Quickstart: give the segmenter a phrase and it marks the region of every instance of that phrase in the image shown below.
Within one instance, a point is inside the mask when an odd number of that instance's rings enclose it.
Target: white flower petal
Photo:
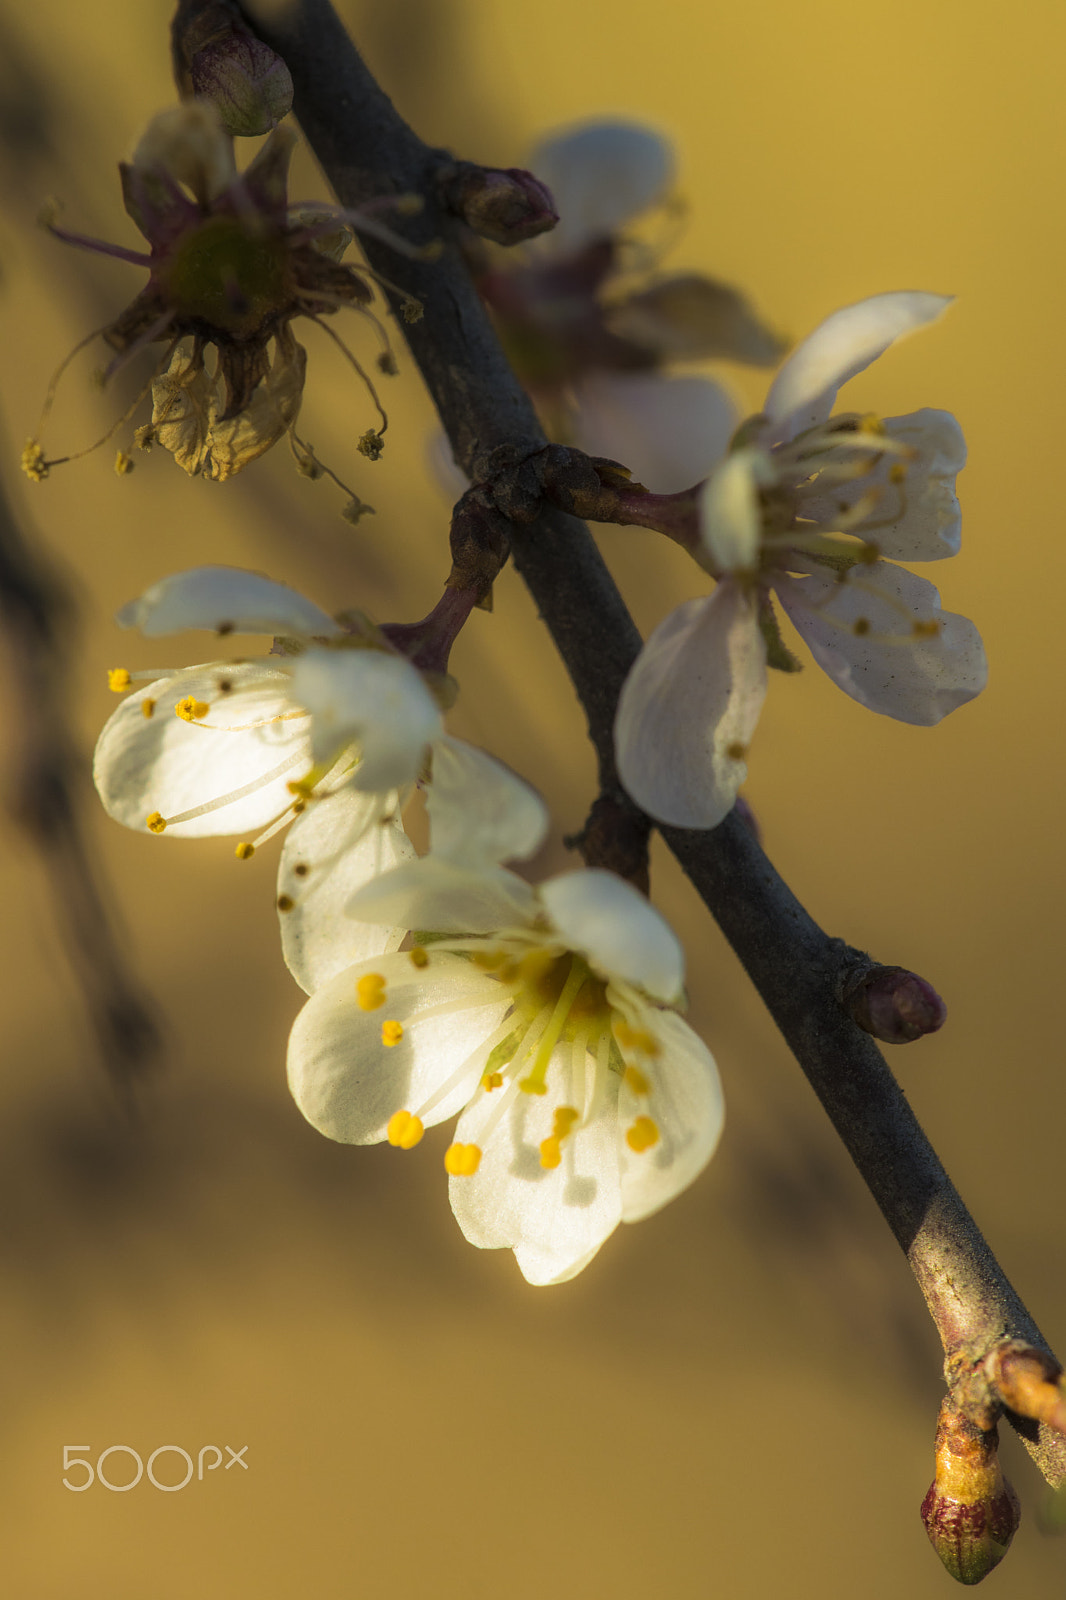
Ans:
[[[709,1162],[721,1135],[724,1113],[721,1085],[715,1061],[701,1040],[676,1013],[669,1011],[651,1011],[643,1025],[657,1037],[663,1053],[641,1069],[654,1086],[650,1096],[637,1096],[623,1078],[619,1093],[619,1128],[624,1131],[641,1116],[651,1115],[659,1131],[658,1143],[638,1153],[621,1141],[623,1220],[631,1223],[654,1213],[687,1187]]]
[[[220,662],[193,667],[128,696],[103,728],[94,756],[94,779],[106,811],[126,826],[145,831],[147,815],[158,811],[166,819],[231,795],[227,803],[165,830],[167,836],[196,837],[257,831],[283,812],[293,799],[286,785],[311,765],[310,722],[292,704],[290,674],[260,661],[235,664]],[[175,706],[187,697],[207,704],[203,725],[176,717]],[[143,707],[154,700],[154,713],[146,718]]]
[[[647,641],[622,690],[614,731],[619,774],[625,789],[656,820],[683,827],[714,827],[726,816],[747,773],[743,755],[751,739],[766,692],[766,654],[753,602],[737,584],[726,578],[710,597],[686,602],[665,619]]]
[[[762,530],[762,521],[758,496],[758,482],[766,474],[768,459],[765,452],[755,449],[741,449],[726,457],[711,474],[701,492],[699,503],[700,541],[711,570],[720,573],[748,572],[757,568]]]
[[[773,439],[786,439],[829,418],[839,388],[883,353],[897,338],[939,318],[953,297],[920,292],[901,291],[877,295],[833,313],[787,357],[771,386],[763,409],[772,426]]]
[[[537,913],[537,902],[533,890],[522,879],[504,869],[487,865],[477,871],[431,854],[373,880],[355,894],[348,903],[348,914],[366,920],[427,932],[485,934],[527,925]]]
[[[459,957],[437,953],[423,970],[415,967],[408,954],[393,953],[342,971],[316,992],[299,1013],[289,1039],[288,1084],[303,1115],[317,1130],[342,1143],[369,1144],[384,1140],[391,1115],[402,1109],[420,1115],[426,1127],[453,1117],[474,1093],[482,1068],[477,1055],[503,1019],[510,1000],[497,983]],[[385,979],[383,1004],[371,1010],[361,1009],[356,988],[359,978],[375,972]],[[392,1047],[383,1043],[382,1026],[386,1020],[401,1023],[402,1039]],[[422,1107],[458,1072],[458,1079],[430,1110]],[[468,1071],[458,1071],[473,1056]],[[434,1008],[453,1008],[443,1015]]]
[[[673,494],[699,482],[724,456],[737,421],[737,408],[722,386],[698,375],[668,376],[655,373],[625,374],[593,371],[579,379],[572,388],[577,411],[574,418],[575,444],[589,454],[615,460],[628,467],[634,478],[654,493]]]
[[[872,488],[878,492],[878,501],[863,523],[849,525],[849,530],[876,543],[882,555],[891,560],[937,560],[958,553],[961,539],[961,512],[955,492],[955,478],[966,462],[966,444],[958,421],[948,412],[926,409],[900,417],[883,419],[884,432],[913,452],[909,458],[886,452],[872,471],[853,481],[833,485],[830,491],[819,495],[817,480],[810,491],[802,490],[801,514],[829,527],[839,510],[848,510]],[[904,481],[898,486],[890,480],[894,467],[906,467]]]
[[[566,873],[543,882],[539,888],[540,899],[563,944],[587,956],[593,967],[605,978],[617,977],[636,985],[657,999],[675,1003],[681,995],[684,982],[684,957],[682,947],[670,926],[639,891],[612,872],[594,869]]]
[[[290,588],[254,572],[222,566],[205,566],[178,573],[158,582],[117,612],[116,620],[121,627],[139,629],[145,636],[154,637],[195,629],[209,629],[222,633],[291,634],[306,637],[334,637],[342,632],[340,626],[320,608]]]
[[[548,1069],[546,1094],[539,1096],[511,1090],[508,1107],[498,1121],[498,1097],[507,1090],[480,1091],[459,1120],[455,1141],[479,1146],[483,1154],[474,1176],[450,1178],[449,1192],[453,1210],[467,1240],[482,1248],[511,1247],[527,1281],[540,1285],[565,1281],[586,1265],[622,1218],[616,1117],[617,1076],[611,1073],[592,1123],[580,1125],[563,1141],[560,1165],[547,1171],[540,1164],[540,1143],[552,1134],[555,1108],[567,1104],[586,1114],[593,1104],[595,1075],[590,1062],[581,1085],[573,1082],[571,1045],[557,1046]],[[487,1138],[485,1125],[494,1123]]]
[[[553,254],[570,253],[593,241],[613,235],[631,219],[665,196],[674,179],[674,161],[671,147],[665,139],[645,126],[629,122],[604,120],[583,123],[542,141],[530,155],[530,171],[550,188],[561,222],[539,244]]]
[[[331,760],[345,744],[358,740],[363,755],[350,780],[357,789],[381,791],[413,784],[422,769],[427,745],[443,732],[441,714],[418,671],[405,658],[374,649],[358,648],[347,650],[309,650],[293,664],[293,695],[312,713],[315,761]]]
[[[526,782],[485,752],[462,741],[446,736],[433,744],[431,781],[426,796],[432,852],[458,864],[473,866],[531,857],[543,843],[549,828],[549,816],[543,801]]]
[[[284,959],[300,986],[310,994],[345,968],[397,949],[408,929],[371,924],[346,915],[345,905],[363,884],[415,857],[414,848],[398,820],[384,818],[381,795],[363,794],[348,785],[323,800],[312,800],[288,832],[278,871],[278,899],[292,902],[291,909],[279,913]]]
[[[784,607],[820,665],[848,695],[871,709],[912,725],[932,725],[983,690],[987,677],[987,660],[974,623],[959,615],[941,613],[939,592],[927,580],[889,562],[852,568],[846,582],[818,574],[778,581],[776,588]],[[914,637],[910,631],[914,623],[939,622],[939,633],[929,638]],[[865,631],[856,634],[856,623]]]

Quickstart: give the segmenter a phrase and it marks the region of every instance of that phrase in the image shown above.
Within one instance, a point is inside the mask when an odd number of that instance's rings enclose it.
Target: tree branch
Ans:
[[[858,954],[820,930],[773,868],[745,823],[734,812],[714,831],[660,830],[749,973],[905,1252],[941,1336],[950,1381],[978,1364],[1005,1337],[1048,1348],[963,1204],[874,1043],[841,1009],[842,988]],[[261,37],[287,61],[295,87],[294,112],[342,204],[353,207],[382,195],[415,192],[427,203],[410,230],[415,240],[450,239],[455,227],[442,199],[441,175],[454,168],[448,153],[423,146],[372,78],[327,0],[305,0],[258,18],[252,0],[243,8]],[[457,249],[432,262],[404,260],[374,240],[363,246],[372,266],[424,306],[424,319],[411,326],[398,319],[446,428],[456,459],[476,485],[489,485],[543,448],[545,441],[529,400],[511,371]],[[618,693],[641,645],[640,636],[585,526],[545,503],[537,517],[511,526],[513,556],[573,680],[598,757],[602,794],[624,814],[637,812],[617,783],[611,733]],[[1066,1438],[1008,1412],[1049,1482],[1066,1480]],[[195,0],[182,0],[177,21],[195,9]]]

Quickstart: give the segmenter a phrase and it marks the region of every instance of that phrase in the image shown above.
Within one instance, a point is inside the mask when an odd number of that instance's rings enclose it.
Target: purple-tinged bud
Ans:
[[[506,246],[517,244],[553,229],[559,220],[549,188],[524,169],[489,169],[470,165],[461,167],[447,185],[446,198],[450,209],[462,218],[476,235]]]
[[[193,89],[197,97],[210,101],[218,110],[223,126],[231,135],[248,137],[268,133],[291,110],[293,97],[292,79],[285,62],[253,34],[234,29],[207,44],[193,55],[189,68]]]
[[[842,997],[843,1007],[860,1028],[883,1042],[892,1044],[910,1042],[939,1029],[947,1018],[946,1004],[928,982],[909,970],[899,967],[874,965],[846,984]]]
[[[970,1586],[980,1582],[1002,1560],[1021,1520],[1018,1498],[1001,1471],[998,1460],[998,1435],[996,1429],[981,1430],[961,1413],[949,1397],[941,1405],[936,1436],[936,1476],[922,1503],[921,1516],[930,1541],[948,1572],[959,1582]]]

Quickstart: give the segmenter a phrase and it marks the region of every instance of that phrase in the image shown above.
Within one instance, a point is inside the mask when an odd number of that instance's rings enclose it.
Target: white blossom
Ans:
[[[796,667],[780,637],[770,598],[775,595],[819,664],[847,694],[872,710],[914,725],[931,725],[981,692],[987,678],[987,662],[977,628],[965,617],[943,612],[935,586],[894,563],[898,560],[937,560],[958,552],[962,524],[953,483],[966,458],[958,422],[947,413],[925,410],[896,418],[831,414],[839,385],[865,368],[899,336],[938,318],[951,301],[938,295],[902,292],[876,296],[831,315],[785,362],[771,385],[763,413],[742,428],[732,450],[701,491],[698,561],[718,582],[710,597],[681,605],[650,636],[623,688],[614,731],[620,775],[629,793],[655,818],[679,826],[712,827],[725,817],[746,774],[745,758],[766,691],[766,666]]]
[[[715,1149],[723,1117],[718,1071],[707,1049],[676,1012],[682,998],[683,956],[673,932],[636,890],[608,872],[583,870],[551,879],[536,889],[502,868],[464,867],[432,855],[377,878],[356,894],[349,908],[369,920],[416,929],[414,948],[351,966],[315,992],[296,1020],[289,1047],[289,1085],[304,1116],[326,1136],[348,1143],[415,1147],[427,1127],[460,1116],[445,1158],[453,1210],[466,1237],[480,1248],[511,1248],[527,1281],[538,1285],[564,1281],[582,1270],[620,1221],[637,1221],[665,1205],[698,1175]]]
[[[114,670],[112,687],[133,690],[103,728],[95,755],[94,776],[104,807],[129,828],[177,838],[258,834],[237,844],[237,856],[246,860],[273,833],[292,822],[279,870],[278,903],[285,957],[300,984],[310,990],[352,961],[393,948],[403,937],[343,917],[344,904],[364,881],[414,856],[398,816],[410,788],[435,768],[441,781],[430,803],[437,831],[457,859],[502,860],[534,853],[547,830],[543,807],[527,785],[483,753],[445,734],[439,705],[418,670],[371,628],[354,634],[297,593],[258,574],[207,566],[164,579],[119,613],[119,623],[153,637],[192,628],[279,635],[278,654],[230,662],[214,661],[165,673]],[[474,842],[466,842],[471,820],[477,825]]]

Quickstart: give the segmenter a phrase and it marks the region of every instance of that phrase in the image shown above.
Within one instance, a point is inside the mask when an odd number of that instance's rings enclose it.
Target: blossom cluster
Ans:
[[[148,640],[192,630],[270,637],[268,653],[169,670],[113,669],[110,687],[126,696],[102,732],[95,757],[95,782],[108,813],[130,828],[169,839],[231,834],[244,861],[284,828],[275,899],[284,961],[307,996],[288,1041],[288,1083],[306,1120],[332,1140],[413,1150],[432,1126],[458,1119],[444,1154],[452,1207],[466,1238],[482,1248],[510,1248],[531,1284],[558,1283],[581,1271],[620,1222],[646,1218],[690,1184],[708,1163],[722,1131],[722,1095],[714,1057],[685,1021],[684,956],[675,934],[637,886],[595,865],[534,882],[524,875],[549,831],[545,804],[518,774],[444,730],[457,685],[447,672],[449,650],[479,594],[451,589],[424,623],[379,626],[357,611],[330,614],[281,583],[233,568],[203,567],[165,577],[117,615]],[[656,822],[708,829],[734,806],[771,668],[795,669],[776,604],[832,679],[861,705],[908,723],[932,725],[983,688],[986,658],[972,623],[940,609],[938,590],[897,563],[943,559],[959,550],[960,516],[953,484],[966,452],[955,418],[930,409],[895,418],[835,411],[837,391],[904,335],[939,319],[949,300],[919,292],[883,293],[834,313],[782,363],[760,413],[743,423],[718,382],[664,370],[678,356],[773,361],[780,346],[737,293],[698,275],[626,277],[626,226],[667,196],[674,176],[667,146],[649,131],[618,123],[582,128],[542,145],[533,163],[554,194],[561,225],[507,264],[474,255],[480,286],[541,407],[566,434],[620,465],[636,503],[655,507],[716,587],[684,603],[651,634],[626,681],[614,725],[618,771],[628,794]],[[174,242],[189,227],[233,240],[277,158],[269,143],[239,183],[229,163],[209,182],[206,151],[219,149],[210,117],[191,156],[135,161],[126,180],[153,245],[152,282],[128,332],[130,341],[173,333]],[[229,385],[212,427],[270,381],[261,357],[266,337],[283,353],[293,300],[247,331],[250,366],[223,339],[215,384]],[[257,236],[268,255],[318,271],[314,230],[294,236],[275,185]],[[404,830],[403,810],[417,788],[425,795],[430,849],[420,858]]]

